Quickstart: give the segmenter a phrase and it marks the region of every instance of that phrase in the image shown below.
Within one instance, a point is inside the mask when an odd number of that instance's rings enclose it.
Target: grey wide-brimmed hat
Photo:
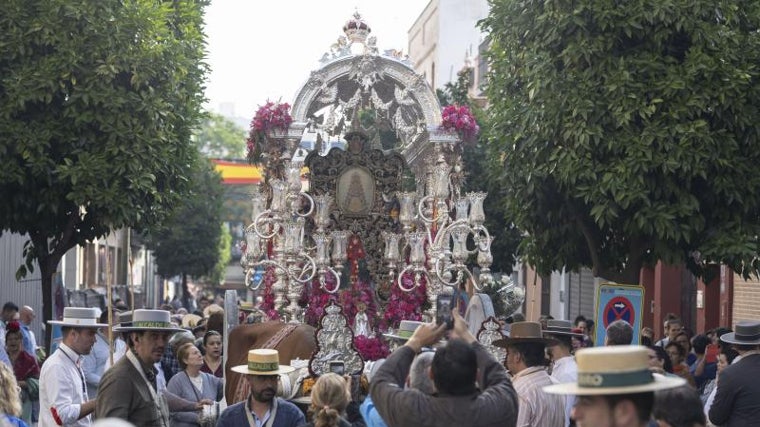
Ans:
[[[720,340],[729,344],[744,345],[760,345],[760,321],[741,321],[736,324],[733,332],[724,334],[720,336]]]
[[[549,319],[547,322],[547,327],[544,331],[545,335],[561,335],[581,337],[584,335],[582,333],[574,332],[572,331],[573,327],[572,322],[565,320],[561,320]]]
[[[526,321],[524,322],[516,322],[511,325],[509,337],[497,340],[492,343],[493,346],[500,347],[506,347],[513,344],[520,343],[541,343],[547,345],[557,345],[557,340],[550,338],[544,337],[540,322],[534,322]]]
[[[170,314],[167,310],[136,309],[131,314],[131,320],[129,323],[120,317],[122,323],[118,326],[113,328],[113,332],[153,331],[168,332],[177,332],[183,329],[172,323]]]
[[[399,328],[393,333],[388,333],[382,334],[386,337],[405,341],[409,339],[413,334],[417,328],[424,324],[420,321],[402,320],[399,325]]]
[[[557,384],[543,387],[544,392],[552,394],[575,395],[583,396],[596,395],[630,394],[648,392],[678,387],[686,384],[685,379],[678,377],[668,377],[652,373],[649,369],[649,355],[647,347],[636,345],[622,345],[588,348],[584,348],[577,351],[575,357],[577,365],[577,382]]]
[[[98,311],[96,308],[78,307],[64,307],[63,318],[62,320],[51,320],[47,322],[52,325],[58,325],[66,327],[85,328],[103,328],[109,326],[106,324],[98,323]]]

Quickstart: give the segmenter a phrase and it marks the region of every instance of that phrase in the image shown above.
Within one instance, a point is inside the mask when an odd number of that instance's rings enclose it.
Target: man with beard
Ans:
[[[98,392],[98,403],[95,411],[98,418],[114,417],[126,420],[138,426],[169,427],[169,411],[165,394],[157,390],[155,363],[161,359],[170,334],[181,330],[170,322],[170,312],[163,310],[134,310],[131,323],[112,328],[114,332],[128,332],[128,343],[131,349],[102,376]]]
[[[245,401],[232,405],[225,409],[218,419],[216,427],[258,426],[277,427],[296,427],[305,423],[305,417],[298,407],[283,399],[275,397],[280,374],[292,372],[295,368],[285,365],[280,365],[278,351],[271,349],[255,349],[248,352],[248,365],[241,365],[231,368],[235,372],[245,374],[251,390],[251,394]]]
[[[81,366],[82,356],[89,354],[95,342],[97,329],[108,325],[97,323],[97,311],[93,308],[64,307],[63,320],[47,322],[54,325],[60,325],[62,329],[62,342],[46,361],[41,370],[39,382],[40,411],[39,422],[40,426],[51,426],[56,425],[86,427],[92,425],[91,415],[96,405],[96,400],[89,400],[86,388],[85,378]]]

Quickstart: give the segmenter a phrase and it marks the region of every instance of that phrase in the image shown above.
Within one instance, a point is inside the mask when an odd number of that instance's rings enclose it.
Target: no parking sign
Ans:
[[[624,320],[633,326],[633,335],[632,344],[639,344],[639,333],[641,329],[641,318],[644,296],[644,287],[634,285],[603,284],[598,289],[596,309],[595,326],[595,345],[600,346],[604,345],[606,334],[606,329],[609,324],[617,320]]]

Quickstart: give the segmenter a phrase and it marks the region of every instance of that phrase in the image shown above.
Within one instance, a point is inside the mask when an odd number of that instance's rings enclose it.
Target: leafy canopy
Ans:
[[[222,209],[224,192],[221,177],[210,161],[201,160],[195,168],[190,190],[184,196],[168,219],[151,232],[148,246],[155,254],[158,273],[164,277],[172,277],[178,275],[187,275],[195,277],[212,275],[221,255],[222,233]]]
[[[528,234],[521,248],[526,258],[543,272],[564,267],[592,266],[598,276],[636,282],[643,262],[685,263],[694,272],[702,275],[708,262],[723,262],[744,275],[758,271],[758,236],[760,232],[760,175],[755,172],[760,160],[758,129],[760,98],[760,3],[731,0],[640,0],[625,2],[572,1],[491,1],[491,13],[482,23],[492,42],[488,53],[490,68],[488,87],[491,149],[503,162],[500,172],[506,191],[505,202],[516,224]]]
[[[0,17],[0,132],[0,222],[3,230],[30,234],[32,245],[27,253],[27,265],[36,258],[45,274],[54,270],[61,256],[72,247],[106,234],[109,230],[127,226],[139,229],[162,221],[183,190],[198,152],[189,139],[199,119],[205,70],[201,13],[207,1],[187,0],[160,2],[141,0],[5,0]]]

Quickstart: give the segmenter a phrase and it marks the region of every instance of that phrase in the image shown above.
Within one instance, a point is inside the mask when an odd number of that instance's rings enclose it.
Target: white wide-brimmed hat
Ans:
[[[165,310],[137,309],[132,312],[132,318],[130,323],[123,320],[119,326],[113,328],[113,332],[153,331],[170,332],[176,332],[182,330],[181,328],[171,322],[171,317],[169,312]]]
[[[740,321],[735,326],[735,332],[727,333],[720,336],[720,340],[729,344],[744,345],[760,345],[760,321]]]
[[[98,323],[98,314],[96,308],[78,307],[64,307],[63,318],[62,320],[51,320],[47,323],[54,325],[60,325],[65,327],[88,328],[103,328],[109,325]]]
[[[577,365],[577,382],[560,384],[543,387],[544,392],[553,394],[576,395],[606,395],[639,393],[674,388],[686,384],[685,379],[677,377],[668,377],[652,373],[649,369],[649,356],[647,347],[635,345],[622,345],[579,349],[576,353],[575,357]]]
[[[276,375],[288,373],[296,370],[291,366],[279,364],[279,354],[277,350],[271,349],[254,349],[248,351],[248,363],[245,365],[240,365],[230,368],[235,372],[248,375]]]
[[[398,330],[394,333],[390,333],[382,334],[386,337],[405,341],[409,339],[413,334],[417,328],[424,324],[420,321],[405,320],[401,320]]]

